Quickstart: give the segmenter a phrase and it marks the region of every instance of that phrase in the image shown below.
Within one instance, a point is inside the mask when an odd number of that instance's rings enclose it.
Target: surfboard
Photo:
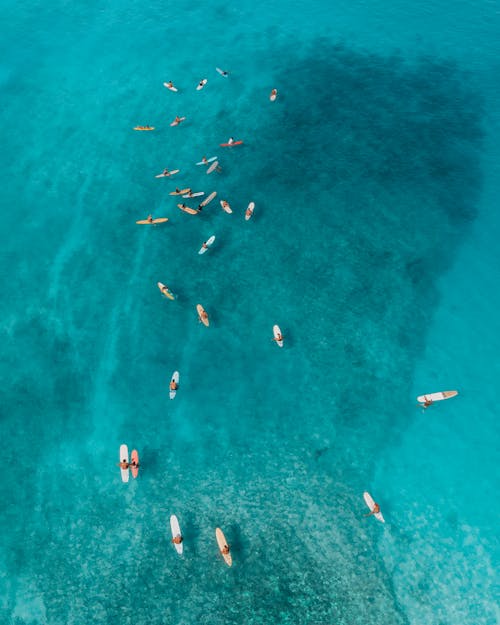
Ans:
[[[222,76],[227,78],[229,74],[230,73],[218,67],[216,67],[216,71]]]
[[[232,558],[231,553],[222,553],[222,549],[227,546],[227,542],[225,536],[220,528],[216,528],[215,532],[216,534],[216,539],[218,544],[219,550],[225,561],[228,566],[232,566]]]
[[[222,208],[225,212],[230,214],[233,212],[228,202],[224,200],[221,200],[220,203]]]
[[[270,101],[275,101],[277,97],[277,90],[275,89],[274,88],[271,92],[269,97]]]
[[[175,382],[178,386],[179,380],[179,372],[177,371],[175,371],[172,376],[171,380]],[[169,390],[169,393],[170,399],[174,399],[176,395],[177,390]]]
[[[252,216],[254,211],[255,205],[255,203],[254,202],[250,202],[245,213],[245,220],[249,220]]]
[[[216,197],[217,193],[215,191],[211,193],[201,202],[200,206],[206,207],[205,206],[207,205]]]
[[[123,461],[127,463],[129,462],[129,455],[128,448],[126,444],[121,444],[119,451],[119,461],[121,462]],[[129,470],[120,468],[122,482],[129,482]]]
[[[217,156],[216,156],[208,158],[205,162],[203,161],[197,162],[196,165],[206,165],[216,160],[217,158]]]
[[[275,339],[277,339],[278,336],[281,335],[281,331],[278,325],[274,325],[273,328],[273,334]],[[283,340],[277,340],[275,341],[279,347],[283,347]]]
[[[133,128],[136,131],[151,131],[155,129],[155,127],[149,126],[137,126]]]
[[[130,466],[130,470],[134,479],[137,478],[139,470],[139,459],[138,450],[134,449],[131,454],[131,462],[135,462],[137,466]]]
[[[204,243],[208,246],[205,248],[206,247],[201,247],[198,253],[199,255],[204,254],[213,243],[215,240],[215,236],[213,235]]]
[[[160,282],[158,282],[157,285],[163,295],[172,300],[176,299],[175,298],[174,296],[168,288],[167,286]]]
[[[178,121],[174,120],[171,124],[170,122],[170,126],[176,126],[180,124],[180,123],[186,119],[186,117],[180,117]]]
[[[168,218],[158,218],[151,220],[145,219],[136,221],[136,224],[140,224],[143,225],[148,224],[153,225],[166,222],[168,221]]]
[[[189,192],[190,190],[190,188],[186,188],[178,191],[175,191],[168,193],[173,196],[177,196],[182,195]]]
[[[206,79],[202,79],[199,83],[196,88],[196,90],[201,90],[207,84],[208,80]]]
[[[190,192],[192,193],[187,193],[183,195],[183,198],[192,198],[202,196],[206,193],[202,192],[196,192],[194,193]]]
[[[209,325],[209,321],[208,316],[205,310],[201,304],[197,304],[196,308],[199,318],[200,322],[202,322],[207,328]],[[205,314],[205,316],[201,315]]]
[[[196,215],[199,211],[196,210],[192,208],[185,206],[182,205],[184,204],[177,204],[178,208],[187,213]]]
[[[217,160],[213,162],[207,170],[206,174],[210,174],[219,166],[219,162]]]
[[[370,510],[371,511],[373,510],[375,502],[369,493],[365,491],[363,494],[364,499],[366,504]],[[384,517],[383,517],[382,513],[378,512],[378,513],[373,514],[373,516],[383,523],[385,523]]]
[[[447,399],[454,397],[458,395],[458,391],[455,390],[451,391],[446,391],[433,393],[420,396],[417,397],[417,401],[421,403],[425,403],[427,401],[436,402],[434,401],[439,401]]]
[[[172,170],[165,174],[166,173],[162,173],[155,176],[155,178],[169,177],[177,173],[179,173],[180,170],[178,169],[176,170]]]
[[[170,515],[170,526],[171,530],[172,538],[176,538],[178,536],[182,536],[179,523],[176,515]],[[179,555],[182,555],[183,551],[183,542],[179,543],[173,543],[176,550]]]
[[[243,144],[243,141],[241,140],[237,141],[233,141],[232,143],[224,143],[220,144],[220,147],[231,147]]]
[[[179,90],[174,86],[168,86],[170,85],[166,82],[164,82],[163,85],[164,86],[168,89],[174,92],[176,92]]]

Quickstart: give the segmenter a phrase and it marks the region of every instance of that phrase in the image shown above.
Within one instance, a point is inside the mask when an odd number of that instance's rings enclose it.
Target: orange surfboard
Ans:
[[[131,454],[131,461],[130,468],[133,478],[137,478],[139,470],[139,457],[138,453],[136,449],[134,449]],[[135,467],[133,463],[135,463]]]

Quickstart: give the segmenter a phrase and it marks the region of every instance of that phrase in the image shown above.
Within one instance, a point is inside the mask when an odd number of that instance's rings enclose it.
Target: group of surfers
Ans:
[[[121,469],[138,468],[140,465],[133,460],[130,463],[123,459],[118,465]],[[374,501],[373,507],[368,513],[363,516],[367,517],[380,513],[380,505]],[[172,543],[179,544],[183,542],[183,536],[179,534],[170,539]],[[169,390],[174,391],[178,391],[178,384],[173,378],[169,386]],[[226,555],[230,553],[230,548],[228,544],[225,544],[220,551],[222,555]],[[208,314],[203,309],[199,315],[200,322],[208,319]],[[271,339],[274,341],[279,342],[284,340],[284,336],[279,332],[276,336]],[[171,125],[177,125],[185,120],[177,115]],[[271,101],[277,98],[277,89],[272,89],[270,96]],[[173,82],[170,81],[164,85],[170,89],[175,89]],[[164,169],[162,175],[168,178],[171,174],[168,169]],[[432,404],[432,400],[428,400],[422,405],[425,409]],[[233,145],[235,141],[233,137],[229,137],[227,144],[229,146]],[[246,218],[252,216],[252,210],[248,208],[245,213]],[[204,155],[200,161],[204,164],[210,163]],[[206,80],[199,82],[198,88],[202,88],[206,84]],[[206,241],[202,243],[202,249],[209,249]],[[203,209],[203,204],[199,204],[196,210],[199,212]],[[152,215],[148,215],[147,219],[151,224],[153,220]],[[188,189],[185,195],[191,196],[192,190]],[[182,189],[176,188],[175,191],[179,195]],[[228,72],[221,72],[221,75],[228,76]],[[187,208],[186,204],[183,203],[180,207]],[[221,171],[220,167],[216,167],[218,171]]]

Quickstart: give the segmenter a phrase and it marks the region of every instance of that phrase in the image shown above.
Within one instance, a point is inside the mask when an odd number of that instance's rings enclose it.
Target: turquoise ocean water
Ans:
[[[500,180],[500,9],[497,2],[396,1],[226,3],[40,2],[1,3],[5,34],[0,44],[2,237],[1,254],[1,410],[3,531],[0,543],[0,621],[15,625],[84,623],[490,625],[498,622],[498,444],[497,395],[500,366],[498,189]],[[235,210],[228,216],[215,201],[196,217],[181,213],[169,193],[176,185],[218,192]],[[138,479],[122,485],[116,463],[121,442],[139,450],[142,466]],[[416,394],[458,388],[460,396],[422,412],[415,403]],[[168,517],[178,515],[185,538],[182,560],[169,543]],[[229,570],[217,554],[214,527],[224,528],[235,563]],[[362,492],[368,489],[382,506],[387,525],[366,518]],[[194,162],[217,153],[223,172],[207,176]],[[150,214],[170,217],[165,227],[138,227],[134,221]],[[178,368],[182,382],[175,402],[168,399],[168,377]],[[282,327],[286,345],[281,351],[270,341],[274,322]],[[210,314],[210,329],[198,324],[194,305],[201,302]],[[155,282],[166,282],[179,297],[173,302],[161,298]],[[245,140],[244,146],[225,151],[217,146],[231,136]],[[198,248],[213,233],[218,238],[209,253],[199,257]],[[153,178],[165,167],[182,171],[173,180]],[[244,222],[243,212],[251,199],[257,204],[253,220]],[[153,133],[132,132],[137,124],[157,127]],[[177,114],[188,117],[177,129],[168,125]],[[161,85],[169,79],[180,88],[176,95]],[[217,65],[232,72],[226,80],[214,72]],[[272,87],[280,91],[275,104],[267,99]],[[205,76],[209,84],[199,93],[194,86]]]

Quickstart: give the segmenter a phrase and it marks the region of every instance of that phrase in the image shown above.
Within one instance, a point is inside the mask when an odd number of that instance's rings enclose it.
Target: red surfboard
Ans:
[[[139,456],[137,450],[134,449],[131,454],[131,461],[130,468],[133,478],[137,478],[139,470]],[[135,467],[132,463],[136,463]]]
[[[239,145],[243,144],[243,141],[239,140],[241,141],[235,141],[231,143],[223,143],[219,145],[222,147],[230,147]]]

